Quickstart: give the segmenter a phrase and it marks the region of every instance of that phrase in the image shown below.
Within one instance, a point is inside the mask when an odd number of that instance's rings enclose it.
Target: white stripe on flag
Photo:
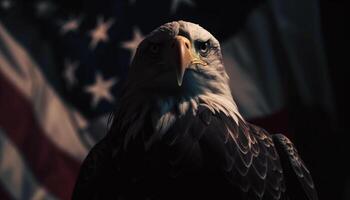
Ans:
[[[46,200],[57,199],[51,194],[43,187],[39,184],[31,172],[27,167],[22,157],[19,152],[10,140],[6,136],[2,129],[0,129],[0,182],[2,185],[9,193],[14,199],[26,199],[37,200],[48,199]]]
[[[245,118],[254,118],[261,117],[272,114],[281,109],[285,106],[284,94],[283,92],[281,76],[274,49],[272,45],[275,38],[271,37],[270,23],[263,7],[254,10],[248,18],[244,29],[234,36],[223,43],[222,48],[225,65],[228,74],[230,78],[230,85],[234,99],[236,101],[240,111]]]
[[[315,105],[324,107],[331,115],[334,110],[334,105],[328,69],[321,36],[319,13],[319,2],[316,0],[307,1],[301,0],[290,0],[284,1],[274,0],[270,0],[260,7],[255,9],[250,13],[242,30],[237,34],[223,43],[222,48],[226,67],[231,80],[232,93],[243,116],[250,118],[262,117],[273,113],[286,107],[287,99],[287,94],[297,95],[300,102],[307,106],[311,106]],[[302,14],[295,15],[296,11]]]
[[[18,43],[14,39],[0,22],[0,43],[3,43],[0,47],[0,69],[4,74],[19,90],[29,101],[33,105],[33,109],[37,119],[42,128],[49,139],[62,150],[78,160],[82,160],[87,154],[87,150],[80,139],[78,133],[78,129],[84,129],[87,125],[86,120],[77,112],[71,108],[67,108],[54,90],[45,79],[37,65],[23,47]]]

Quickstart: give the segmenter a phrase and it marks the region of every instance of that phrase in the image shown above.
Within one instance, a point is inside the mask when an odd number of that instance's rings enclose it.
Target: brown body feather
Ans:
[[[168,131],[154,141],[151,147],[147,147],[145,141],[155,133],[154,127],[150,126],[150,113],[146,114],[142,131],[133,138],[128,141],[129,145],[125,145],[124,133],[133,128],[133,123],[124,126],[119,123],[114,124],[109,135],[99,144],[92,151],[83,165],[74,195],[74,199],[99,199],[105,195],[113,199],[167,199],[250,199],[288,199],[290,186],[300,185],[301,190],[293,194],[295,199],[317,199],[311,178],[304,164],[292,164],[302,162],[290,142],[283,136],[278,136],[279,146],[285,147],[287,152],[277,152],[272,136],[262,129],[253,125],[241,121],[239,125],[222,113],[213,114],[210,110],[201,106],[195,116],[191,111],[177,120]],[[288,171],[290,180],[286,181],[285,172],[281,165],[280,153],[293,163],[285,163],[286,167],[291,165],[292,171]]]

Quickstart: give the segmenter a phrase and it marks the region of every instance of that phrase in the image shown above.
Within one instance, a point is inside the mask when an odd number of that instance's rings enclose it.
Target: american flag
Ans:
[[[278,72],[278,64],[262,60],[252,63],[249,57],[257,57],[254,49],[256,45],[262,52],[265,44],[254,43],[250,39],[259,37],[249,34],[251,30],[266,32],[270,31],[268,16],[263,8],[258,10],[254,17],[250,14],[253,9],[261,5],[260,1],[239,1],[161,0],[154,1],[126,0],[122,1],[114,0],[69,1],[39,0],[21,1],[17,0],[0,0],[0,199],[70,199],[80,165],[91,147],[107,133],[109,114],[118,103],[118,93],[127,73],[130,62],[140,41],[153,29],[166,22],[182,19],[200,24],[214,34],[222,43],[226,63],[233,78],[232,83],[233,93],[244,116],[255,120],[276,131],[285,130],[283,89],[280,84],[270,84],[283,81]],[[267,125],[270,118],[282,122]],[[278,55],[271,51],[269,55],[273,61]],[[257,69],[260,74],[246,75]],[[257,87],[256,82],[262,82]],[[265,23],[266,26],[258,26]]]

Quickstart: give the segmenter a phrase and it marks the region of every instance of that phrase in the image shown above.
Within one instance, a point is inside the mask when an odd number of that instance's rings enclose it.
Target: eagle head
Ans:
[[[237,118],[240,117],[235,103],[232,97],[228,82],[229,78],[225,70],[224,66],[219,42],[213,35],[199,25],[193,23],[182,21],[174,21],[163,25],[151,32],[139,45],[130,67],[129,72],[129,76],[126,83],[125,92],[123,96],[125,100],[130,102],[130,99],[156,100],[161,106],[162,113],[166,113],[175,106],[179,107],[181,115],[191,110],[195,113],[199,105],[207,106],[213,112],[220,111],[233,117],[237,123]]]

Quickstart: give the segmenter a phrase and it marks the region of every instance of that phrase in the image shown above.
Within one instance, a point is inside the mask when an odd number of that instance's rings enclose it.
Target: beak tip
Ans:
[[[176,73],[177,83],[179,87],[181,87],[183,82],[183,79],[185,71],[182,69],[178,70]]]
[[[182,85],[182,81],[183,82],[182,78],[178,77],[177,82],[179,87],[183,86]]]

